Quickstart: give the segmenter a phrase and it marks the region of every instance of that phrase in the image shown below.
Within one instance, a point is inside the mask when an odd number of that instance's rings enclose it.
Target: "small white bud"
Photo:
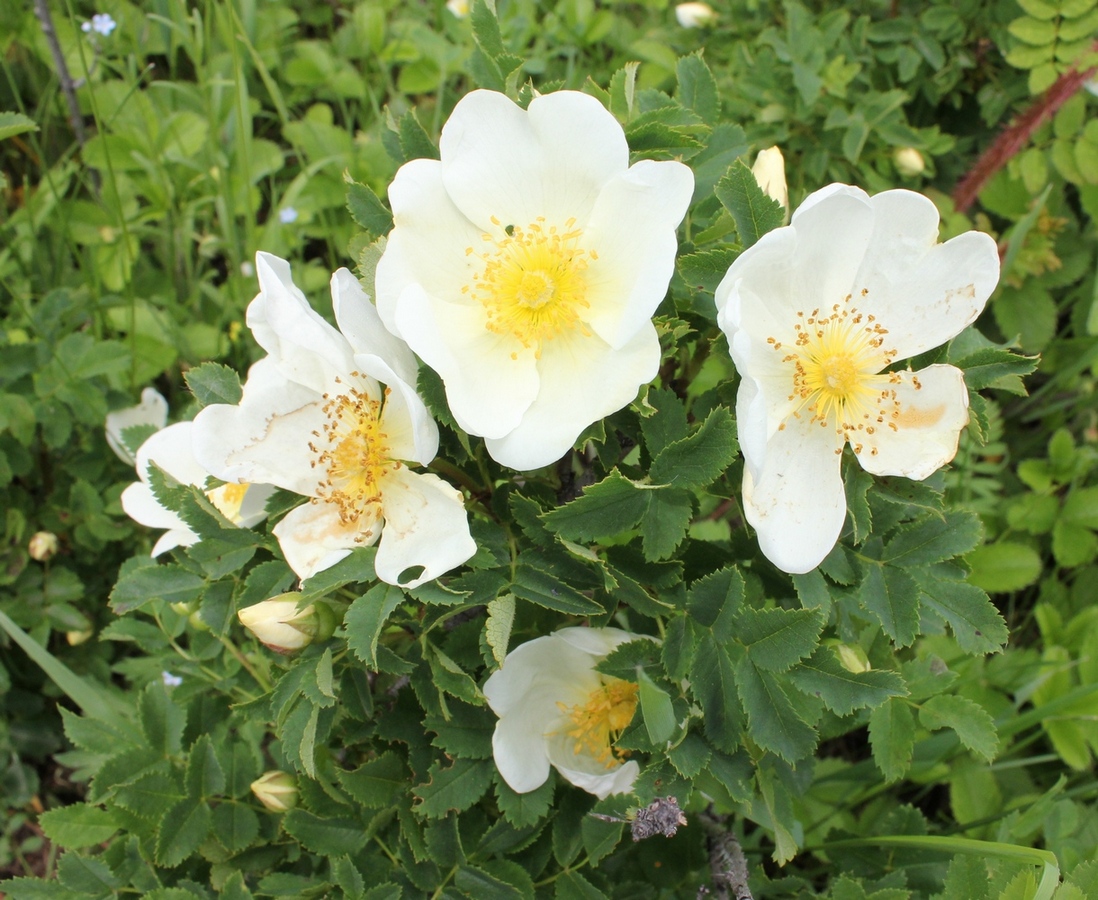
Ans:
[[[780,204],[785,211],[785,221],[789,220],[789,204],[788,189],[786,180],[784,158],[779,148],[775,146],[760,151],[751,172],[766,195]]]
[[[456,18],[463,19],[467,17],[470,10],[470,6],[468,0],[447,0],[446,7]]]
[[[283,654],[293,653],[307,646],[318,637],[322,639],[329,637],[334,629],[331,611],[323,604],[317,605],[311,604],[298,611],[299,593],[291,592],[259,603],[238,611],[238,617],[242,624],[270,649]]]
[[[715,23],[717,19],[717,13],[709,4],[702,2],[688,2],[675,5],[675,15],[678,22],[683,28],[702,28],[707,27]]]
[[[296,806],[298,802],[298,789],[296,780],[293,775],[277,770],[273,770],[265,773],[250,785],[251,791],[265,808],[273,812],[284,812]]]
[[[893,156],[894,165],[901,176],[908,178],[915,178],[925,170],[925,161],[923,156],[917,149],[909,147],[895,149]]]
[[[59,548],[59,539],[54,533],[47,531],[39,531],[33,535],[28,544],[28,552],[31,558],[39,562],[44,562],[52,558],[57,552]]]

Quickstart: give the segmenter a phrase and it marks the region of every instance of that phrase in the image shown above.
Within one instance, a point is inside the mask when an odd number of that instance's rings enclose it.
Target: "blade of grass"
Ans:
[[[121,712],[124,708],[114,697],[80,677],[37,642],[4,613],[0,611],[0,625],[8,634],[63,692],[89,716],[111,724],[124,730],[129,728],[130,724]]]

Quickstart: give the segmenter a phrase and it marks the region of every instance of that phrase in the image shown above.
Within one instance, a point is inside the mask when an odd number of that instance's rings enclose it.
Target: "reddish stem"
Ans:
[[[1008,161],[1028,145],[1034,132],[1054,115],[1098,70],[1096,66],[1083,71],[1073,69],[1066,72],[1028,109],[1019,116],[998,136],[954,189],[953,198],[957,211],[966,212],[986,184]],[[1098,51],[1098,40],[1092,46],[1092,51]]]

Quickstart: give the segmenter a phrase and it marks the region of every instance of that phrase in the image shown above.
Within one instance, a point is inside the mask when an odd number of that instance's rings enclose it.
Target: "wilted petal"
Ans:
[[[343,523],[336,505],[319,501],[310,501],[290,511],[274,528],[272,532],[278,540],[287,562],[300,579],[305,580],[337,563],[357,547],[373,545],[381,531],[377,514],[372,517],[365,515],[354,523]]]
[[[470,532],[462,494],[434,474],[413,472],[402,466],[387,476],[381,486],[385,524],[375,563],[378,577],[391,584],[412,588],[439,576],[463,563],[477,551]],[[400,580],[401,573],[412,567],[423,567],[423,573],[407,582]]]

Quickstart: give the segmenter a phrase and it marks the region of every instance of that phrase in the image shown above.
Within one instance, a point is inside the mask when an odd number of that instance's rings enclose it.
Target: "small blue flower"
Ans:
[[[175,675],[167,671],[162,671],[162,680],[165,686],[170,687],[176,687],[182,684],[183,678]]]
[[[279,212],[279,219],[282,224],[290,224],[297,220],[298,216],[297,210],[291,206],[282,208]]]
[[[94,15],[90,21],[85,21],[82,25],[82,31],[86,33],[93,31],[107,38],[118,25],[109,13],[99,13]]]

